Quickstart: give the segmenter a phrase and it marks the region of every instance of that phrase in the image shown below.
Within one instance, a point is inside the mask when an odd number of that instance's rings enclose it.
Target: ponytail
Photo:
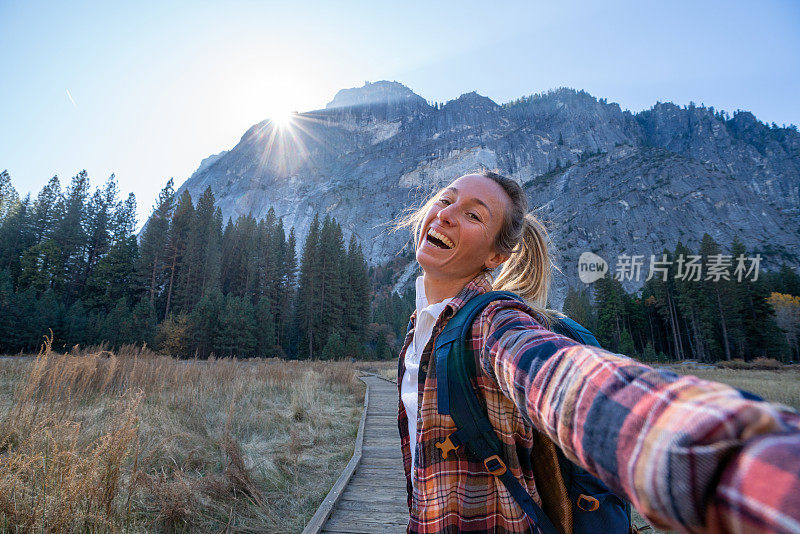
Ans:
[[[536,309],[542,310],[546,308],[552,265],[547,248],[547,233],[542,223],[534,216],[526,213],[522,222],[522,230],[519,242],[509,258],[503,265],[500,273],[493,285],[494,290],[511,291],[517,293]]]
[[[502,269],[493,283],[493,289],[509,291],[519,294],[540,317],[536,318],[548,329],[553,317],[560,315],[558,311],[547,309],[547,301],[552,271],[554,267],[548,248],[548,234],[546,228],[538,218],[528,212],[527,198],[523,190],[517,182],[491,171],[485,171],[480,174],[490,179],[502,187],[511,201],[510,206],[506,211],[503,223],[495,242],[496,250],[509,255],[509,259],[503,264]]]

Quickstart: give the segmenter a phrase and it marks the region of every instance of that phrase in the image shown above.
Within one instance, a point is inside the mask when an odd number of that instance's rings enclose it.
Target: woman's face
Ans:
[[[501,186],[490,179],[479,175],[466,175],[457,179],[440,194],[426,215],[416,251],[416,259],[426,274],[437,278],[470,279],[486,267],[494,269],[509,257],[497,252],[494,245],[503,221],[505,210],[509,207],[510,199]]]

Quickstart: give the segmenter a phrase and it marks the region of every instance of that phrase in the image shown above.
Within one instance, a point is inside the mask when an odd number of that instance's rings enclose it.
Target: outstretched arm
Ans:
[[[531,424],[550,437],[570,459],[600,477],[611,489],[625,495],[642,514],[654,524],[691,532],[800,532],[800,415],[782,406],[757,401],[729,386],[648,367],[624,356],[578,343],[543,328],[528,312],[524,305],[502,301],[490,304],[475,323],[473,343],[480,349],[483,371],[492,376]]]

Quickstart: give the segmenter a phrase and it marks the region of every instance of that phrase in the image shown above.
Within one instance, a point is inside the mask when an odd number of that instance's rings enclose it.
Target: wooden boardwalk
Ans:
[[[407,502],[406,480],[404,475],[397,422],[398,395],[397,385],[374,376],[361,377],[367,385],[369,398],[363,425],[360,461],[356,465],[351,477],[342,488],[334,487],[323,506],[329,501],[335,504],[326,519],[327,510],[317,514],[306,528],[305,532],[353,533],[405,533],[409,517]],[[360,445],[357,442],[354,458]],[[349,474],[347,468],[343,477]]]
[[[361,377],[368,389],[365,399],[366,408],[360,427],[353,458],[306,528],[303,534],[334,533],[363,534],[374,533],[404,533],[408,524],[408,512],[405,475],[403,471],[397,422],[397,385],[375,376]],[[656,534],[670,534],[653,528],[634,511],[633,524],[645,532]]]

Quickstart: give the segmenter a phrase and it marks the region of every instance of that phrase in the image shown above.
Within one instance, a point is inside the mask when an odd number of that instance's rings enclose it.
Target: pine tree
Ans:
[[[32,288],[38,296],[48,289],[52,289],[61,292],[64,285],[64,271],[61,250],[53,239],[48,239],[44,242],[33,246],[24,251],[20,260],[20,272],[18,280],[19,287],[23,289]]]
[[[705,273],[701,285],[701,297],[697,311],[700,321],[700,326],[707,350],[709,360],[714,361],[723,357],[730,360],[730,349],[725,314],[723,307],[723,296],[726,292],[723,288],[726,281],[720,276],[719,280],[715,280],[717,275],[710,276],[712,273]],[[710,235],[706,233],[702,237],[699,253],[702,259],[704,267],[709,266],[714,258],[719,258],[721,254],[720,248]]]
[[[36,300],[35,307],[35,313],[32,317],[28,317],[26,320],[32,323],[38,333],[39,341],[43,340],[43,336],[52,331],[53,335],[53,346],[59,348],[63,348],[65,328],[64,325],[64,311],[63,306],[58,296],[52,289],[48,289]]]
[[[296,319],[299,345],[298,352],[301,357],[314,358],[315,346],[320,346],[317,338],[317,325],[316,316],[318,312],[320,298],[317,289],[320,276],[320,271],[318,253],[320,225],[318,215],[315,215],[308,232],[303,248],[300,268],[299,283],[297,296]]]
[[[87,346],[95,341],[88,331],[89,323],[89,315],[81,300],[78,298],[66,312],[65,321],[65,341],[68,348],[76,345]]]
[[[202,297],[189,317],[189,324],[191,343],[190,350],[203,358],[207,358],[215,349],[217,337],[219,336],[221,318],[224,311],[225,301],[221,291],[215,288]]]
[[[2,226],[3,221],[8,214],[13,210],[20,201],[18,193],[12,185],[10,176],[7,170],[3,170],[0,174],[0,226]]]
[[[619,352],[627,356],[632,357],[636,357],[637,354],[635,348],[634,344],[633,339],[630,333],[627,329],[623,329],[620,339]]]
[[[156,319],[155,310],[153,304],[146,297],[139,300],[133,308],[131,312],[131,330],[133,334],[133,342],[139,344],[145,344],[152,347],[155,343],[156,329]]]
[[[114,212],[110,214],[107,226],[111,244],[107,253],[100,257],[86,282],[86,288],[84,295],[88,304],[107,310],[116,301],[123,299],[127,302],[133,302],[136,291],[136,266],[138,259],[138,246],[134,232],[136,220],[136,204],[134,195],[130,194],[124,202],[116,203]]]
[[[0,270],[7,268],[12,280],[12,284],[16,285],[21,271],[21,258],[24,251],[36,244],[30,221],[31,201],[27,195],[23,200],[10,207],[0,226]]]
[[[14,324],[12,320],[12,312],[11,308],[14,295],[13,282],[9,268],[0,269],[0,353],[9,350],[7,346],[7,342],[10,338]]]
[[[676,300],[675,277],[676,269],[674,256],[665,249],[659,261],[666,259],[666,280],[662,273],[656,273],[653,278],[645,282],[643,289],[643,298],[645,302],[652,306],[656,313],[655,317],[651,315],[648,320],[652,339],[655,339],[662,328],[657,328],[652,324],[657,320],[661,320],[659,326],[663,325],[668,333],[665,339],[666,349],[673,359],[681,360],[685,358],[683,346],[684,338],[681,326],[681,319]]]
[[[154,306],[157,293],[166,282],[167,255],[169,240],[170,219],[174,208],[174,198],[173,181],[171,178],[160,192],[152,213],[142,232],[139,247],[139,257],[136,268],[138,284],[146,292],[149,302]]]
[[[769,290],[772,292],[796,296],[800,296],[800,275],[790,267],[785,262],[777,273],[770,273],[764,277]]]
[[[591,331],[595,329],[594,321],[589,293],[580,288],[576,289],[569,287],[567,293],[563,306],[563,312],[568,316]]]
[[[276,347],[275,324],[274,315],[268,298],[261,296],[258,301],[255,312],[255,322],[256,352],[263,357],[272,357],[275,355]]]
[[[221,289],[223,294],[230,294],[237,284],[239,262],[237,242],[238,238],[235,224],[230,217],[223,230],[221,247],[222,251],[221,258]]]
[[[215,352],[223,356],[244,358],[252,356],[255,350],[256,342],[256,326],[253,308],[248,299],[226,295],[224,309],[219,320],[219,327],[214,342]]]
[[[346,281],[343,298],[344,306],[345,331],[347,338],[354,337],[359,340],[364,340],[366,327],[370,320],[370,305],[371,295],[367,267],[360,245],[356,241],[355,234],[351,234],[346,261]]]
[[[259,290],[259,268],[258,259],[260,251],[260,226],[250,214],[240,216],[234,224],[229,220],[224,232],[221,245],[222,249],[222,263],[221,282],[224,293],[242,297],[246,296],[252,300],[257,297]]]
[[[59,179],[55,175],[39,193],[33,207],[31,218],[32,229],[34,233],[36,242],[38,244],[53,236],[53,231],[63,215],[61,212],[63,209],[63,199]]]
[[[784,294],[773,292],[768,300],[769,304],[775,311],[775,321],[779,328],[784,332],[790,355],[792,360],[800,360],[800,297],[788,294]]]
[[[595,282],[595,303],[597,310],[597,323],[596,336],[601,345],[615,352],[619,350],[623,326],[625,308],[623,299],[624,291],[619,280],[609,277],[604,277]]]
[[[294,309],[296,289],[295,284],[297,275],[296,254],[296,240],[293,226],[287,240],[282,263],[283,284],[280,291],[279,308],[275,311],[276,329],[276,344],[285,351],[292,352],[296,340],[292,337],[297,331],[291,327]]]
[[[184,272],[187,267],[186,251],[189,244],[189,235],[194,219],[194,207],[188,190],[184,190],[178,201],[172,216],[169,232],[168,261],[167,267],[168,273],[165,308],[165,317],[169,315],[172,308],[173,299],[178,301],[175,309],[181,309],[180,293],[177,289],[180,281],[185,278]]]
[[[82,272],[77,290],[80,294],[97,265],[108,251],[113,240],[112,222],[113,212],[117,204],[118,189],[114,175],[112,174],[102,189],[97,189],[88,202],[87,209],[86,234],[87,238],[84,244]]]
[[[355,335],[352,334],[347,337],[347,341],[344,348],[344,352],[345,358],[360,359],[364,358],[364,346]]]
[[[88,240],[85,228],[87,221],[86,199],[88,195],[89,183],[88,175],[85,170],[74,176],[67,189],[64,201],[63,215],[56,227],[53,234],[53,239],[60,246],[62,256],[61,263],[64,267],[64,277],[68,286],[66,290],[67,302],[72,302],[73,299],[78,297],[81,286],[81,278],[85,267],[84,253]]]
[[[120,298],[115,305],[103,319],[100,334],[102,340],[108,342],[111,347],[117,349],[122,345],[132,343],[138,340],[138,332],[133,332],[133,316],[125,298]]]
[[[680,274],[687,274],[689,275],[675,279],[676,300],[678,309],[686,319],[688,325],[687,340],[693,356],[701,361],[710,361],[710,356],[708,352],[708,344],[701,321],[701,309],[705,309],[702,280],[694,280],[695,276],[693,272],[686,271]],[[692,252],[680,242],[676,246],[674,256],[678,259],[683,258],[687,263]]]
[[[188,246],[182,272],[183,276],[181,283],[181,306],[184,311],[189,313],[204,294],[211,289],[220,287],[221,253],[222,225],[221,212],[214,207],[215,202],[212,190],[209,186],[198,201],[194,215],[194,219],[188,234]]]
[[[345,354],[345,348],[337,331],[333,331],[330,335],[321,353],[320,359],[328,361],[333,360],[340,360],[344,358]]]
[[[259,258],[263,295],[268,298],[273,310],[277,311],[281,298],[284,281],[283,263],[286,245],[282,222],[277,220],[274,210],[270,208],[264,221],[264,232],[262,236],[262,252]]]
[[[648,342],[645,347],[642,354],[642,361],[650,363],[658,361],[658,356],[652,344]]]
[[[642,299],[632,295],[624,294],[625,318],[625,326],[630,334],[634,343],[634,350],[637,354],[641,350],[643,350],[649,339],[647,335],[647,330],[648,320]]]
[[[754,281],[750,278],[745,278],[741,283],[741,294],[743,298],[744,308],[743,320],[746,345],[745,360],[761,357],[772,357],[778,359],[784,359],[785,353],[789,350],[785,337],[775,321],[775,312],[768,300],[770,295],[762,279]]]
[[[344,311],[344,305],[342,297],[344,283],[344,245],[341,230],[335,220],[326,215],[320,232],[319,251],[319,303],[317,319],[320,340],[327,340],[334,331],[341,331],[341,321]]]

